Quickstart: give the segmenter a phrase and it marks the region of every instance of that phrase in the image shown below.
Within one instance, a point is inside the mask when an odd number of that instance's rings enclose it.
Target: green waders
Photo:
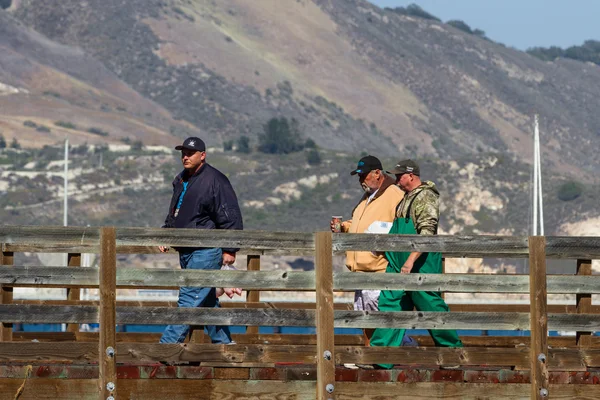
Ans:
[[[384,312],[393,311],[413,311],[413,307],[418,311],[448,312],[449,308],[438,292],[391,290],[382,290],[379,299],[379,310]],[[387,347],[400,346],[405,333],[405,329],[376,328],[370,342],[370,346],[378,346]],[[414,264],[411,273],[442,273],[442,262],[441,253],[423,253]],[[428,330],[436,346],[445,347],[464,347],[455,330],[437,330]],[[389,262],[386,273],[399,273],[411,252],[386,252],[385,255]],[[417,234],[411,218],[396,218],[389,234]],[[378,364],[384,368],[392,368],[394,364]]]

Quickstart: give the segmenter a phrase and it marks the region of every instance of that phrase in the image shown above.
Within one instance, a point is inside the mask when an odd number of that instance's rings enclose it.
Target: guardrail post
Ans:
[[[12,341],[13,331],[13,323],[6,323],[2,322],[0,329],[0,341],[5,342]],[[13,287],[3,287],[3,285],[0,289],[0,304],[11,304],[13,301]],[[10,266],[14,265],[14,253],[2,251],[0,255],[0,266]]]
[[[332,232],[319,232],[315,234],[315,263],[316,297],[316,317],[317,339],[317,399],[322,400],[326,400],[335,399],[335,365],[334,342],[334,315],[333,292],[333,273]]]
[[[591,313],[592,298],[591,294],[576,294],[576,313]],[[592,261],[584,259],[577,259],[577,275],[592,275]],[[589,347],[591,344],[591,332],[578,332],[576,334],[576,342],[578,347]]]
[[[547,327],[548,329],[547,311],[546,255],[545,252],[546,241],[544,236],[530,236],[529,241],[530,311],[530,324],[531,346],[530,351],[531,373],[531,399],[547,399],[549,386],[547,362],[548,362]]]
[[[105,400],[111,396],[116,399],[116,387],[117,383],[116,376],[116,231],[114,227],[102,227],[100,235],[100,257],[99,280],[100,299],[99,314],[99,400]]]
[[[247,271],[260,271],[260,255],[247,255]],[[246,302],[260,302],[260,291],[256,290],[248,290],[246,294]],[[259,334],[259,326],[246,326],[246,334]]]
[[[81,253],[68,253],[68,260],[67,265],[70,267],[81,267]],[[80,300],[80,288],[67,288],[67,300],[76,302]],[[67,324],[67,332],[79,332],[79,324]]]

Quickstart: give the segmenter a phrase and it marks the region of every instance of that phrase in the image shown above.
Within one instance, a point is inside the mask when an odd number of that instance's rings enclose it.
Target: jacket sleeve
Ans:
[[[411,213],[414,212],[414,222],[416,231],[420,235],[436,235],[437,233],[439,221],[439,196],[431,190],[426,190],[422,193],[416,196],[420,196],[412,207]]]
[[[223,177],[224,178],[215,180],[214,192],[214,207],[215,223],[216,229],[230,229],[243,230],[243,222],[241,212],[236,195],[231,184],[227,178]],[[223,251],[235,253],[240,249],[238,248],[223,248]]]

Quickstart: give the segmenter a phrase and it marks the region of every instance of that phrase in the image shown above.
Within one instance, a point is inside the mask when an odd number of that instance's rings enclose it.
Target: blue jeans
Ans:
[[[221,248],[208,248],[210,249],[190,250],[186,252],[184,249],[179,253],[181,269],[218,270],[221,268],[222,252]],[[215,288],[185,287],[181,287],[179,292],[178,307],[209,307],[216,308],[220,307]],[[185,339],[190,329],[190,325],[168,325],[160,339],[160,343],[182,343]],[[228,326],[204,326],[213,343],[220,344],[227,344],[231,342],[231,335]]]

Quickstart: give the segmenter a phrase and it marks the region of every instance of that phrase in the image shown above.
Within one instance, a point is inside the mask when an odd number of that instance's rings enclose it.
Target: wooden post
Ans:
[[[576,294],[576,307],[577,313],[591,313],[592,298],[591,294]],[[577,262],[577,275],[592,275],[592,260],[578,259]],[[579,347],[589,347],[591,344],[592,332],[578,332],[576,334],[576,342]]]
[[[81,267],[81,253],[68,253],[68,267]],[[72,301],[80,301],[80,288],[67,288],[67,300]],[[79,332],[79,324],[67,324],[67,332]]]
[[[260,255],[247,255],[247,271],[260,271]],[[246,297],[246,302],[260,302],[260,291],[256,290],[248,290]],[[259,334],[259,326],[246,326],[246,334]]]
[[[5,342],[12,341],[13,326],[12,323],[6,323],[2,322],[0,329],[0,341]],[[0,287],[0,304],[11,304],[13,301],[13,287]],[[0,266],[10,266],[14,265],[14,252],[6,252],[2,251],[0,258]]]
[[[547,362],[548,358],[547,331],[548,324],[547,317],[547,293],[546,274],[545,237],[541,236],[530,236],[529,241],[530,295],[530,322],[531,346],[530,350],[531,370],[531,399],[547,399],[549,386]]]
[[[116,399],[116,387],[117,383],[116,376],[116,232],[114,227],[102,227],[100,237],[100,252],[99,284],[100,294],[99,317],[99,399],[105,400],[111,395]]]
[[[326,400],[335,399],[335,365],[334,342],[334,315],[333,292],[333,281],[332,236],[332,232],[317,232],[315,236],[316,310],[317,348],[317,400]]]

